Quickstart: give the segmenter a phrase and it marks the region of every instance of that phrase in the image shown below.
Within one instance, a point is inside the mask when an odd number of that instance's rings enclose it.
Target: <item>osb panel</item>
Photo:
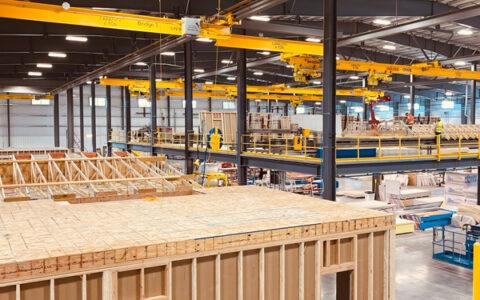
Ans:
[[[274,300],[280,299],[280,254],[280,247],[273,247],[265,249],[265,299],[269,299]]]
[[[221,255],[221,263],[220,267],[221,267],[220,271],[221,277],[221,299],[225,299],[238,300],[238,271],[237,273],[238,267],[238,253],[229,253],[227,254]]]

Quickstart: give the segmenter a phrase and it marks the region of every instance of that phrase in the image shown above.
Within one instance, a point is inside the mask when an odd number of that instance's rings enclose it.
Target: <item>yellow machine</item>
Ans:
[[[223,138],[222,132],[219,128],[215,127],[209,131],[208,137],[207,135],[208,143],[208,148],[214,151],[218,151],[220,150],[222,146]]]
[[[225,173],[219,172],[211,172],[213,173],[209,173],[205,174],[206,178],[206,180],[205,187],[213,187],[228,186],[228,177]],[[216,185],[212,185],[215,181],[216,183]]]
[[[296,135],[294,136],[293,141],[293,149],[296,151],[300,151],[303,149],[304,143],[305,138],[306,138],[310,135],[311,131],[310,129],[304,128],[299,128],[299,129]]]

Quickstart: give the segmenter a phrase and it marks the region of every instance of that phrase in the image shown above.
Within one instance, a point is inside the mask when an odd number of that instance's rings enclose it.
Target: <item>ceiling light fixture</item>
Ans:
[[[147,63],[143,62],[137,62],[133,65],[140,66],[147,66]]]
[[[351,75],[349,78],[349,79],[354,80],[358,80],[361,78],[359,76],[355,75]]]
[[[29,71],[28,74],[30,76],[35,76],[37,77],[42,76],[42,72],[34,71]]]
[[[257,102],[261,102],[263,100],[259,99],[254,100]]]
[[[203,69],[199,68],[195,68],[193,71],[196,73],[203,73],[206,71]]]
[[[445,94],[447,96],[453,96],[454,93],[451,91],[446,91]]]
[[[52,64],[46,63],[38,63],[36,64],[37,68],[48,68],[46,69],[51,68],[53,67]]]
[[[292,69],[295,67],[292,65],[286,65],[287,68]]]
[[[211,81],[206,81],[205,84],[211,85],[214,83]]]
[[[323,82],[316,80],[312,82],[312,83],[316,85],[319,85]]]
[[[309,37],[305,39],[305,41],[310,42],[316,43],[320,43],[321,41],[321,39],[312,37]]]
[[[466,64],[466,62],[464,61],[457,61],[453,64],[456,66],[465,66]]]
[[[390,20],[382,19],[374,19],[373,22],[374,24],[387,26],[390,25],[391,25],[391,21]]]
[[[265,56],[267,56],[271,54],[271,52],[267,51],[263,51],[259,52],[256,52],[259,54]]]
[[[209,38],[201,37],[202,38],[197,38],[196,41],[200,42],[204,42],[208,43],[213,42],[213,40]]]
[[[383,49],[388,50],[396,50],[396,46],[389,44],[385,44],[384,46],[383,44]]]
[[[236,79],[237,78],[233,76],[229,76],[228,78],[227,76],[227,80],[231,81],[235,81]]]
[[[315,105],[322,105],[322,102],[315,102]]]
[[[161,55],[164,56],[175,56],[175,52],[162,52]]]
[[[461,29],[458,31],[457,32],[458,35],[467,36],[469,36],[473,34],[473,31],[471,29],[467,28],[462,28],[464,29]]]
[[[88,38],[84,36],[79,36],[67,35],[66,38],[66,40],[70,41],[79,42],[87,42],[88,40]]]
[[[340,100],[339,102],[343,104],[347,103],[346,102],[346,100]]]
[[[92,81],[86,81],[86,84],[92,84]]]
[[[258,15],[256,16],[252,16],[248,18],[251,20],[264,22],[268,22],[270,21],[270,17],[268,16],[264,16]]]
[[[48,55],[49,57],[62,58],[63,58],[67,57],[67,54],[62,52],[49,52]]]
[[[253,75],[258,76],[262,76],[265,74],[263,72],[257,71],[253,73]]]
[[[222,59],[221,62],[223,64],[231,64],[234,62],[232,60],[226,59]]]

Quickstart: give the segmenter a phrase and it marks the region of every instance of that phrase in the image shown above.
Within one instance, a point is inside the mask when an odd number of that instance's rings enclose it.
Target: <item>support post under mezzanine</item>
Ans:
[[[410,92],[409,96],[410,96],[409,102],[410,104],[410,108],[409,110],[412,115],[415,116],[415,98],[416,90],[414,85],[413,84],[414,80],[414,76],[412,75],[410,75],[410,84],[411,82],[410,88]]]
[[[471,124],[476,124],[476,109],[477,89],[477,82],[478,81],[474,80],[472,82],[472,97],[470,113],[470,120]],[[477,66],[478,65],[474,64],[472,66],[472,71],[476,71],[477,70]]]
[[[10,147],[12,146],[11,139],[11,104],[10,99],[8,99],[6,100],[7,106],[7,146]]]
[[[125,141],[127,149],[128,149],[128,144],[130,140],[131,124],[131,97],[130,92],[128,87],[124,88],[125,94]]]
[[[323,113],[323,145],[322,168],[322,177],[324,186],[323,195],[323,199],[334,201],[336,200],[336,163],[335,159],[336,151],[335,144],[336,120],[336,52],[337,22],[337,7],[336,0],[324,0],[324,57],[323,72],[324,90]]]

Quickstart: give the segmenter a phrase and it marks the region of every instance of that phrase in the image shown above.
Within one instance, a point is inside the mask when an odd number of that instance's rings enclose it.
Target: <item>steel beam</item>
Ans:
[[[125,87],[124,92],[125,90],[125,142],[128,144],[130,140],[131,124],[131,97],[130,92],[128,87]]]
[[[85,143],[84,124],[84,102],[83,85],[79,85],[79,117],[80,145],[80,150],[83,151],[85,150]]]
[[[472,82],[472,97],[470,113],[470,120],[471,124],[476,124],[476,110],[477,90],[477,82],[478,81],[474,80]],[[477,65],[475,64],[472,65],[472,70],[476,71],[477,69]]]
[[[73,93],[73,89],[68,89],[67,92],[67,144],[66,142],[68,150],[69,149],[73,149],[74,147],[74,110]]]
[[[185,54],[184,63],[184,68],[185,104],[185,174],[193,174],[193,160],[190,154],[189,148],[190,142],[190,136],[193,132],[193,72],[192,49],[192,42],[187,42],[184,46],[184,56]]]
[[[108,156],[112,156],[112,149],[110,141],[112,126],[112,103],[111,88],[110,86],[106,86],[106,124],[107,144],[107,152]]]
[[[121,102],[120,109],[120,117],[121,129],[124,130],[125,128],[125,93],[125,89],[122,85],[120,88],[120,98]]]
[[[60,134],[59,115],[59,96],[60,95],[56,94],[54,96],[53,114],[54,124],[54,143],[55,147],[60,147]]]
[[[92,138],[91,136],[92,142],[92,152],[96,152],[97,148],[96,139],[96,104],[95,83],[96,82],[92,81],[91,86],[91,132]]]
[[[410,85],[410,97],[409,101],[410,105],[410,113],[413,115],[415,115],[415,101],[416,89],[414,85],[412,85],[414,84]],[[414,81],[414,76],[412,75],[410,75],[410,83],[413,83]]]
[[[323,72],[324,95],[323,108],[323,156],[322,177],[324,186],[323,193],[323,198],[327,200],[336,201],[336,167],[335,158],[336,154],[335,145],[336,119],[336,65],[337,31],[336,27],[337,17],[337,7],[336,0],[324,0],[324,12],[325,16],[324,29],[324,49]]]
[[[432,16],[409,22],[378,29],[354,35],[341,39],[337,43],[338,47],[342,47],[363,42],[372,39],[380,39],[383,37],[397,34],[423,28],[428,27],[433,27],[440,24],[445,24],[460,20],[477,17],[480,13],[480,5],[477,5],[465,8]]]
[[[152,62],[149,67],[149,73],[150,91],[151,113],[150,129],[151,133],[150,140],[150,144],[152,147],[156,144],[157,124],[157,103],[156,90],[157,92],[156,85],[156,74],[155,59],[152,59]],[[151,154],[154,155],[153,151]]]
[[[166,96],[167,108],[167,126],[170,127],[171,125],[171,101],[170,96]]]
[[[236,153],[237,175],[239,185],[247,185],[247,167],[242,159],[241,154],[243,151],[242,139],[247,129],[246,123],[247,113],[246,107],[247,105],[247,82],[246,75],[247,71],[246,60],[246,50],[241,49],[237,51],[237,101],[236,105],[237,109],[237,126],[236,139],[237,143],[236,148]]]
[[[170,37],[161,40],[129,54],[123,57],[93,71],[87,74],[70,81],[51,91],[52,94],[77,86],[86,82],[95,80],[100,77],[119,70],[144,60],[152,56],[172,49],[183,44],[191,39],[191,37]]]
[[[10,147],[11,147],[12,143],[11,142],[11,106],[10,99],[7,99],[7,135],[7,146]]]
[[[210,96],[208,99],[208,111],[211,112],[212,110],[212,99]]]
[[[426,98],[425,101],[425,117],[429,120],[431,116],[431,102],[430,98]]]

